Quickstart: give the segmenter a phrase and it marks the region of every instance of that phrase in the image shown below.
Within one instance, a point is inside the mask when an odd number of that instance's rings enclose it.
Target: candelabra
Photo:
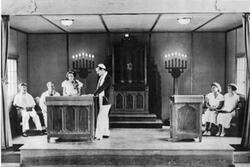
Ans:
[[[183,73],[186,68],[187,70],[187,55],[176,52],[172,52],[174,53],[166,54],[165,57],[165,70],[166,68],[171,75],[172,75],[173,79],[173,94],[178,94],[178,77]]]
[[[88,76],[88,72],[89,74],[93,68],[94,69],[95,64],[94,61],[94,56],[93,54],[83,53],[78,53],[80,54],[76,54],[72,56],[72,63],[73,71],[81,77],[81,78],[86,79],[86,77]]]

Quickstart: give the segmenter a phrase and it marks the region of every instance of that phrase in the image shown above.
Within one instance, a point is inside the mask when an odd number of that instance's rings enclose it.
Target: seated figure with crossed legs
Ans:
[[[20,83],[19,86],[20,92],[14,97],[14,101],[13,104],[17,109],[21,111],[22,119],[22,128],[23,136],[26,137],[28,136],[26,132],[29,130],[29,119],[31,116],[33,120],[37,129],[40,133],[40,135],[43,135],[42,130],[42,129],[39,117],[34,109],[35,105],[35,102],[33,98],[27,91],[27,84],[25,83]]]

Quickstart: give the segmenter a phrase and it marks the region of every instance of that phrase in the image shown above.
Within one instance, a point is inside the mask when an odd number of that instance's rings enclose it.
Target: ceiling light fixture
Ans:
[[[129,34],[127,33],[124,35],[127,39],[129,36]]]
[[[74,20],[72,19],[61,19],[61,24],[64,26],[71,26],[73,24]]]
[[[177,18],[178,22],[183,25],[189,24],[192,18],[190,17],[183,17],[181,18]]]

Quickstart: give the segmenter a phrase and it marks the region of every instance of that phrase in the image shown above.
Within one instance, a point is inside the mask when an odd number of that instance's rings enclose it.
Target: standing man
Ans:
[[[46,129],[47,127],[47,107],[45,102],[45,98],[49,96],[60,96],[60,94],[59,93],[55,91],[55,87],[53,82],[49,81],[48,83],[47,81],[47,91],[46,91],[43,93],[42,94],[40,98],[39,105],[42,110],[44,121]]]
[[[111,107],[111,105],[109,101],[109,97],[111,84],[111,78],[107,71],[106,72],[106,68],[104,64],[99,64],[96,68],[96,72],[100,77],[98,81],[97,88],[95,92],[94,91],[94,96],[97,96],[99,101],[99,107],[98,105],[99,110],[98,117],[97,115],[97,120],[96,129],[95,138],[99,140],[103,138],[108,138],[110,134],[109,127],[109,119],[108,114]]]
[[[13,104],[17,109],[21,111],[22,119],[22,126],[23,136],[26,137],[28,136],[26,132],[29,130],[29,119],[31,116],[33,120],[38,131],[40,131],[40,135],[43,135],[42,130],[42,129],[39,117],[34,109],[35,105],[35,102],[33,98],[27,91],[27,84],[25,83],[20,83],[19,86],[20,92],[15,96]]]

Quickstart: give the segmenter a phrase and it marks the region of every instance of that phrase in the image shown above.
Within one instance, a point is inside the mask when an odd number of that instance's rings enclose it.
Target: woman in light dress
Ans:
[[[217,121],[218,127],[219,125],[219,130],[217,134],[215,135],[220,136],[225,136],[225,128],[230,128],[230,123],[232,118],[235,114],[235,110],[239,101],[239,96],[236,92],[237,88],[236,84],[230,83],[227,88],[228,94],[227,92],[224,96],[224,105],[220,111],[218,111]]]
[[[81,92],[81,89],[83,85],[80,81],[75,79],[75,73],[71,71],[69,71],[68,73],[67,71],[66,78],[67,79],[62,82],[63,92],[63,96],[80,96]]]
[[[217,111],[222,108],[224,99],[223,95],[219,92],[221,92],[221,87],[219,83],[215,82],[214,81],[211,85],[211,93],[207,94],[205,98],[205,102],[206,102],[207,109],[205,112],[204,116],[205,128],[205,133],[204,131],[203,135],[211,135],[211,131],[213,127],[216,127],[217,123]]]

